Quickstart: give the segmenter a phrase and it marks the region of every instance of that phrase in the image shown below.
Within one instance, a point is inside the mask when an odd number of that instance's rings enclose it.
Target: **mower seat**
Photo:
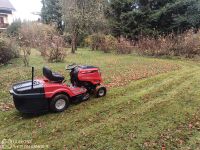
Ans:
[[[48,67],[43,67],[43,74],[48,80],[59,83],[63,82],[64,78],[65,80],[64,76],[61,75],[57,73],[53,73]]]

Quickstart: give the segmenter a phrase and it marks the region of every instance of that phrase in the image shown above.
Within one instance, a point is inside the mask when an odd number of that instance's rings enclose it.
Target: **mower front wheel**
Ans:
[[[107,90],[105,87],[100,87],[96,89],[96,94],[95,94],[97,98],[103,97],[106,96]]]
[[[69,108],[69,104],[70,104],[68,96],[67,96],[63,94],[58,94],[60,95],[57,95],[51,100],[50,105],[50,110],[54,112],[58,112],[56,113],[63,112],[68,106]]]

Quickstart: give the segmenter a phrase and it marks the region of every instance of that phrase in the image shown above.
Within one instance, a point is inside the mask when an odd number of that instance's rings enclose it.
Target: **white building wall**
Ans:
[[[7,21],[7,22],[9,25],[12,24],[13,20],[14,19],[13,14],[8,14]]]
[[[0,14],[0,17],[1,15],[4,19],[4,23],[6,24],[9,24],[10,25],[13,21],[14,18],[12,14]],[[8,16],[5,16],[6,15]]]

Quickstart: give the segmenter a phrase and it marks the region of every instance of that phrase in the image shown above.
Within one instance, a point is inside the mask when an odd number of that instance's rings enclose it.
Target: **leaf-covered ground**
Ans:
[[[183,60],[173,60],[148,58],[131,55],[124,55],[104,54],[100,52],[93,52],[81,49],[76,55],[69,55],[66,59],[66,63],[50,64],[46,63],[34,50],[31,59],[31,65],[36,66],[37,77],[41,75],[41,66],[47,65],[57,71],[69,76],[64,70],[65,64],[75,63],[95,65],[100,67],[106,84],[109,88],[108,94],[105,98],[99,99],[92,98],[88,101],[71,107],[63,113],[59,114],[48,114],[37,116],[24,116],[14,109],[12,103],[11,98],[8,94],[8,90],[12,84],[19,80],[30,79],[30,68],[22,67],[22,63],[20,59],[13,61],[13,64],[0,68],[0,139],[24,140],[31,139],[33,144],[40,145],[48,145],[50,149],[151,149],[198,149],[200,146],[200,82],[200,63]]]

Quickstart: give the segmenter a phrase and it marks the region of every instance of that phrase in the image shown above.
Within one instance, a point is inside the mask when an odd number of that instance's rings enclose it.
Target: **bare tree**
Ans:
[[[77,49],[77,43],[78,37],[81,32],[84,32],[84,30],[92,28],[92,27],[95,23],[96,22],[100,20],[104,20],[101,18],[104,18],[103,12],[104,6],[106,0],[61,0],[61,4],[63,13],[63,18],[65,22],[66,28],[66,29],[71,35],[72,43],[72,47],[71,52],[74,53]]]
[[[27,23],[24,27],[23,25],[23,28],[20,28],[19,34],[18,41],[20,48],[23,53],[23,61],[25,66],[29,66],[29,57],[31,53],[31,49],[33,37],[30,33],[29,35],[29,28],[30,28],[28,24]]]
[[[64,38],[58,33],[54,27],[47,25],[38,23],[30,22],[32,23],[26,22],[28,23],[23,23],[22,26],[19,31],[19,36],[18,40],[19,46],[20,46],[23,53],[23,59],[25,66],[28,66],[29,64],[29,56],[31,53],[31,48],[35,48],[39,50],[44,58],[47,58],[49,62],[57,62],[64,61],[66,54]]]

